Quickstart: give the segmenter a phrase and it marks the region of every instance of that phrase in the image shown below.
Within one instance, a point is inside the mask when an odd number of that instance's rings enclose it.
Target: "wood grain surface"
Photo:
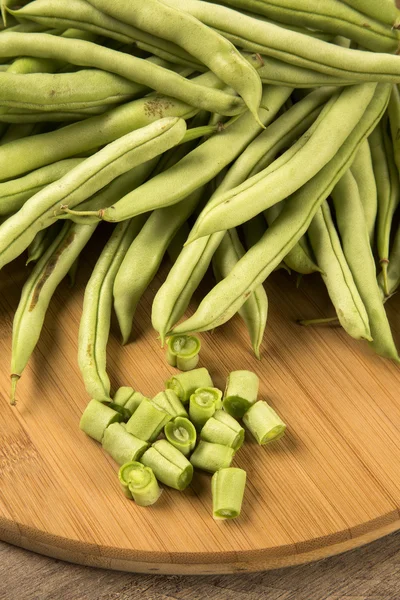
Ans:
[[[241,518],[233,522],[214,522],[211,516],[210,477],[198,472],[191,487],[182,494],[168,489],[152,509],[140,509],[120,494],[116,464],[104,454],[100,446],[78,430],[79,417],[88,400],[77,368],[77,334],[84,286],[90,265],[83,260],[76,287],[69,291],[66,282],[61,285],[49,309],[41,340],[19,385],[17,408],[10,407],[7,403],[11,324],[25,275],[22,260],[3,271],[0,283],[0,390],[3,406],[0,416],[0,539],[58,558],[90,565],[125,570],[172,573],[217,573],[266,569],[312,560],[358,546],[399,528],[400,484],[400,431],[399,368],[373,355],[367,345],[352,340],[338,328],[300,328],[295,319],[332,315],[332,308],[318,277],[305,278],[297,291],[294,278],[279,272],[266,284],[270,302],[270,313],[261,363],[252,356],[243,324],[238,317],[212,333],[204,334],[201,364],[208,367],[217,385],[222,387],[228,371],[240,368],[254,369],[261,377],[260,395],[275,407],[289,427],[285,439],[262,449],[251,441],[236,455],[235,464],[247,469],[249,481]],[[130,385],[150,396],[160,390],[173,369],[167,365],[150,324],[150,304],[161,280],[155,280],[137,311],[133,343],[122,349],[114,322],[108,351],[109,369],[114,389],[120,385]],[[400,343],[399,298],[394,296],[388,307],[396,339]]]

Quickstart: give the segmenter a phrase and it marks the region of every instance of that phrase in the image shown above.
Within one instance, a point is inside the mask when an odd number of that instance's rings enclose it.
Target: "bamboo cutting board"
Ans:
[[[260,396],[271,402],[288,426],[287,435],[280,441],[262,449],[250,440],[236,456],[235,464],[248,470],[248,482],[241,519],[229,522],[214,522],[211,516],[210,476],[196,472],[192,486],[182,493],[166,489],[158,503],[149,509],[140,508],[120,494],[116,464],[104,454],[100,445],[85,436],[78,428],[79,418],[88,400],[77,368],[77,336],[83,293],[89,265],[81,264],[77,285],[70,291],[64,281],[50,306],[42,338],[18,387],[18,407],[8,406],[11,325],[25,274],[22,260],[3,270],[0,281],[0,388],[2,407],[0,415],[0,539],[54,557],[78,563],[121,570],[169,573],[224,573],[272,568],[313,560],[353,548],[400,528],[400,368],[373,355],[367,345],[355,342],[338,328],[301,329],[294,320],[332,315],[332,308],[318,276],[305,278],[297,291],[294,279],[279,271],[267,283],[270,311],[261,363],[251,356],[246,331],[239,317],[212,333],[202,335],[201,365],[208,366],[216,385],[223,386],[228,370],[248,368],[257,372],[261,379]],[[155,395],[174,369],[167,365],[150,324],[150,304],[160,280],[153,282],[137,312],[133,343],[123,349],[119,344],[115,322],[109,346],[109,369],[114,389],[120,385],[130,385],[148,395]],[[391,298],[388,308],[396,339],[400,346],[399,297]]]

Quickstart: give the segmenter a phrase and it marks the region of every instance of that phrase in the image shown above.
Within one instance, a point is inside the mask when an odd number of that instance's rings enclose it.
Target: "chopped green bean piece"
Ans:
[[[180,400],[173,390],[168,389],[158,393],[150,402],[159,409],[169,414],[173,418],[180,416],[181,417],[188,417],[188,414]]]
[[[190,483],[193,476],[193,466],[181,452],[166,440],[158,440],[142,455],[141,462],[152,469],[158,480],[167,485],[178,490],[184,490]]]
[[[212,477],[211,483],[213,507],[213,515],[214,519],[229,519],[238,517],[240,515],[246,482],[246,473],[243,469],[230,467],[231,468],[223,468],[214,473]]]
[[[134,436],[126,430],[125,424],[117,423],[113,423],[106,428],[102,440],[102,444],[103,448],[117,463],[121,465],[130,461],[136,461],[140,458],[149,445],[148,443],[141,440]]]
[[[263,445],[278,439],[284,435],[286,427],[285,423],[280,418],[276,412],[264,401],[259,401],[252,405],[242,418],[245,425],[260,445]]]
[[[208,472],[213,473],[220,469],[229,467],[232,461],[234,455],[234,451],[231,447],[219,444],[206,442],[201,440],[191,456],[190,461],[194,467]]]
[[[119,480],[124,493],[128,498],[132,499],[140,506],[149,506],[155,503],[159,498],[162,492],[159,486],[155,476],[151,468],[145,466],[141,463],[134,461],[130,461],[121,466],[119,473]]]
[[[121,406],[129,412],[131,417],[135,411],[138,407],[144,398],[149,399],[139,392],[135,391],[131,387],[123,386],[118,389],[113,399],[113,403]]]
[[[223,407],[230,415],[236,418],[241,418],[245,413],[257,400],[259,385],[259,377],[254,373],[247,370],[239,370],[229,373],[227,381],[224,396]]]
[[[136,437],[146,442],[151,442],[155,440],[167,422],[171,420],[171,415],[158,408],[150,401],[144,398],[129,420],[126,425],[126,430]]]
[[[196,430],[192,422],[188,419],[184,417],[177,417],[165,425],[164,432],[167,440],[185,456],[188,456],[195,447],[197,435]]]
[[[197,389],[194,394],[190,395],[189,412],[190,418],[198,430],[202,428],[208,419],[212,417],[217,409],[221,407],[222,392],[216,388],[210,387],[203,387]]]
[[[186,371],[193,370],[197,365],[199,361],[199,354],[201,346],[200,340],[197,336],[189,335],[174,335],[169,338],[167,342],[166,361],[172,366],[177,368],[182,371]]]
[[[245,436],[245,433],[243,428],[233,417],[223,410],[217,410],[211,418],[204,425],[200,433],[200,438],[205,441],[228,446],[232,448],[236,453],[243,444]]]
[[[91,437],[99,442],[101,442],[106,428],[112,423],[121,421],[122,417],[119,413],[108,406],[104,403],[94,399],[91,399],[81,417],[79,426],[81,430]]]
[[[125,422],[128,421],[131,416],[131,412],[126,409],[125,407],[121,406],[120,405],[113,402],[106,402],[107,406],[118,412],[121,416],[121,420]]]
[[[213,383],[208,371],[204,368],[200,368],[187,372],[183,372],[170,378],[166,383],[166,388],[171,389],[175,392],[183,404],[188,402],[192,394],[200,387],[213,387]]]

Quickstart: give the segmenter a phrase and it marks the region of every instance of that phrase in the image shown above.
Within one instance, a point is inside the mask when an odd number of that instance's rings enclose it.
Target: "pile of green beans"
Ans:
[[[263,283],[276,269],[285,268],[293,279],[293,293],[306,275],[322,278],[337,315],[297,315],[302,325],[332,322],[385,358],[400,362],[384,305],[400,286],[400,32],[400,13],[393,0],[148,0],[33,0],[19,5],[13,0],[1,0],[0,39],[0,269],[26,251],[27,275],[14,321],[11,366],[12,402],[15,402],[16,385],[38,341],[51,298],[64,277],[76,278],[80,260],[91,237],[105,238],[86,287],[78,341],[78,362],[88,395],[97,402],[111,402],[112,391],[105,357],[114,309],[124,345],[131,341],[136,308],[160,268],[166,275],[151,304],[151,323],[162,344],[172,336],[211,330],[238,314],[243,320],[256,358],[268,351],[268,300]],[[185,313],[210,266],[216,281],[189,318]],[[111,430],[109,442],[120,432],[119,424]]]

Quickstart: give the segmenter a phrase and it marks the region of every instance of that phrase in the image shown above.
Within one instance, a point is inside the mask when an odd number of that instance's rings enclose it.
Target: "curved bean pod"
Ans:
[[[66,223],[56,238],[43,255],[32,271],[23,287],[19,304],[14,319],[13,326],[11,372],[12,391],[11,398],[12,403],[15,402],[15,390],[17,382],[21,376],[39,339],[48,306],[53,295],[58,285],[66,275],[95,230],[97,225],[85,226],[70,223]]]
[[[61,178],[73,168],[80,164],[83,159],[75,158],[60,161],[36,170],[20,178],[0,183],[0,216],[9,215],[19,210],[28,199],[49,184]]]
[[[163,345],[167,333],[176,322],[181,318],[188,306],[191,298],[198,286],[209,266],[214,253],[224,235],[223,231],[212,235],[201,238],[189,245],[184,247],[169,272],[165,281],[158,291],[154,299],[152,309],[152,325],[159,334]],[[254,165],[265,152],[265,144],[270,126],[261,134],[265,139],[260,143],[260,134],[239,157],[221,182],[217,191],[225,191],[245,180]],[[269,112],[265,113],[265,125],[271,122],[290,94],[290,90],[279,94],[276,89],[268,101]],[[310,105],[317,94],[310,94],[307,104]],[[254,127],[253,119],[249,125]],[[322,96],[321,91],[317,95]]]
[[[158,0],[146,0],[146,2],[135,2],[114,4],[104,0],[88,0],[91,4],[102,11],[152,34],[166,39],[177,44],[205,65],[230,87],[234,89],[243,99],[250,111],[257,121],[262,92],[262,85],[260,79],[255,70],[240,54],[230,42],[205,25],[182,10],[169,6]],[[221,114],[228,114],[216,108],[210,112],[217,112]]]
[[[383,279],[386,283],[389,258],[390,235],[393,217],[395,211],[399,203],[400,197],[400,190],[399,175],[394,162],[393,151],[389,136],[382,121],[371,134],[369,140],[377,189],[378,208],[376,233],[377,243],[377,250],[382,270]],[[385,282],[385,291],[388,295],[388,288]]]
[[[119,175],[142,163],[152,159],[179,142],[187,128],[184,120],[177,118],[166,118],[126,135],[106,146],[94,155],[85,160],[59,180],[49,185],[26,202],[19,212],[8,219],[0,228],[0,268],[17,256],[28,246],[37,232],[57,220],[57,215],[62,213],[60,205],[66,202],[72,208],[108,184]]]
[[[387,24],[394,28],[400,24],[400,12],[395,3],[390,0],[383,0],[380,2],[375,2],[375,0],[341,0],[343,2],[356,10],[369,16],[376,20]]]
[[[239,310],[238,312],[245,323],[248,330],[253,350],[256,357],[260,360],[260,348],[263,338],[267,321],[268,311],[268,299],[263,285],[259,285],[252,293]],[[215,252],[212,259],[212,263],[217,282],[228,275],[240,259],[244,256],[245,252],[237,234],[236,230],[228,230],[225,234],[221,242]]]
[[[342,177],[333,189],[331,194],[335,210],[336,220],[343,250],[348,265],[367,313],[372,337],[371,347],[380,355],[400,362],[387,317],[376,276],[376,267],[369,240],[367,225],[357,183],[349,169]]]
[[[358,187],[360,198],[363,208],[371,246],[373,246],[378,203],[377,196],[377,189],[372,160],[371,153],[368,141],[366,139],[361,145],[350,168],[353,176],[356,181]]]
[[[223,3],[237,8],[260,14],[283,23],[320,30],[349,38],[366,48],[379,52],[395,52],[398,45],[398,38],[391,26],[387,26],[376,20],[335,0],[308,0],[299,4],[299,0],[227,0]],[[189,4],[186,0],[166,0],[174,5]],[[200,7],[198,7],[195,14],[199,18]],[[193,0],[190,4],[190,11],[193,15],[192,8]],[[204,15],[206,11],[205,6],[200,14]],[[212,11],[208,10],[206,14],[211,16]],[[212,26],[208,19],[207,24]]]
[[[103,105],[84,109],[77,111],[57,111],[49,112],[45,110],[44,112],[12,108],[5,109],[6,112],[0,112],[0,121],[11,124],[39,124],[44,122],[55,123],[61,123],[64,125],[68,122],[77,122],[88,119],[93,116],[102,115],[115,107],[115,105]],[[62,154],[58,159],[67,158],[72,154],[67,152],[67,157]],[[35,168],[43,166],[40,162]],[[17,174],[21,174],[19,171]]]
[[[200,200],[203,190],[198,187],[188,198],[176,205],[154,211],[150,216],[140,232],[133,241],[126,254],[116,276],[113,289],[114,301],[114,306],[122,336],[123,344],[127,343],[131,334],[133,319],[138,302],[154,277],[158,269],[166,251],[171,241],[181,225],[192,213]]]
[[[107,221],[116,222],[153,209],[160,208],[174,204],[182,200],[197,188],[211,180],[239,155],[261,130],[261,126],[255,121],[250,113],[246,112],[235,122],[219,134],[211,137],[188,154],[175,165],[154,177],[137,190],[126,196],[112,206],[99,213],[99,218]],[[263,92],[263,103],[269,106],[286,99],[290,94],[290,88],[283,88],[270,86]],[[268,122],[270,113],[267,109],[260,109],[259,117],[263,123]],[[200,163],[202,168],[197,168]]]
[[[381,291],[382,297],[387,298],[395,293],[400,284],[400,226],[398,226],[389,255],[389,262],[386,279],[386,283],[384,282],[382,272],[378,276],[378,281]]]
[[[16,140],[29,137],[34,132],[37,127],[36,124],[17,123],[19,124],[10,125],[7,130],[2,137],[0,141],[0,145],[4,145]]]
[[[267,231],[259,243],[252,247],[238,263],[227,277],[214,287],[201,303],[195,314],[172,329],[169,334],[206,331],[223,323],[233,316],[255,288],[266,279],[271,272],[281,261],[290,249],[306,232],[313,217],[321,204],[326,198],[345,171],[363,140],[367,137],[382,117],[389,99],[390,85],[379,85],[372,101],[349,137],[331,161],[315,176],[301,188],[291,196],[281,214]]]
[[[117,225],[102,252],[94,268],[91,276],[86,286],[79,331],[78,350],[78,362],[87,392],[91,398],[101,400],[110,399],[110,382],[106,370],[106,350],[110,327],[112,304],[112,294],[113,284],[119,267],[132,241],[142,227],[146,217],[142,215],[131,220]]]
[[[0,38],[0,56],[11,57],[28,53],[32,56],[63,60],[81,66],[93,67],[116,74],[136,83],[144,85],[162,93],[170,95],[193,106],[222,114],[233,115],[243,112],[244,106],[241,98],[217,89],[201,87],[193,80],[189,80],[174,72],[145,60],[82,40],[62,38],[40,33],[34,33],[27,35],[16,33],[4,33]],[[243,59],[244,63],[250,68],[249,64]]]
[[[400,91],[398,85],[393,85],[390,99],[388,107],[388,115],[391,134],[392,141],[393,145],[393,149],[394,157],[397,169],[400,176]]]
[[[56,0],[36,0],[23,7],[9,12],[19,19],[30,19],[43,26],[56,26],[61,28],[76,27],[125,43],[140,42],[151,45],[174,58],[174,62],[187,59],[191,62],[197,60],[187,53],[176,44],[152,35],[101,12],[84,0],[72,0],[68,1]]]
[[[365,111],[374,94],[377,84],[367,84],[348,87],[333,96],[309,130],[288,150],[268,167],[247,180],[242,184],[224,194],[218,195],[204,208],[192,230],[188,242],[221,229],[238,225],[292,194],[330,161],[354,128]],[[338,128],[338,121],[342,125]],[[330,143],[326,144],[328,138]]]
[[[57,236],[60,230],[60,224],[56,222],[49,227],[38,232],[27,249],[28,257],[26,264],[27,265],[32,262],[36,262],[40,259]]]
[[[51,132],[33,136],[28,140],[20,140],[9,145],[6,152],[0,148],[0,161],[1,167],[0,180],[10,179],[43,166],[93,149],[104,145],[124,135],[133,130],[144,126],[164,117],[176,116],[186,119],[196,114],[198,110],[173,98],[154,94],[131,102],[116,108],[102,115],[93,117],[81,122],[72,124]],[[194,79],[203,86],[214,86],[223,85],[212,73],[206,73]]]
[[[289,30],[222,6],[196,0],[179,0],[180,5],[186,10],[210,26],[214,27],[230,40],[237,46],[255,52],[259,52],[298,66],[308,68],[337,77],[346,77],[360,81],[399,81],[400,66],[396,56],[389,54],[368,52],[340,47],[318,39],[313,39],[308,36],[298,32]],[[396,32],[389,31],[392,38],[393,47],[389,52],[397,51],[398,42]],[[352,38],[342,29],[336,33]],[[365,28],[361,30],[369,37],[370,31]],[[336,7],[340,3],[335,0],[331,0]],[[321,0],[314,0],[315,4],[321,5]],[[364,39],[360,45],[367,47]],[[280,5],[282,0],[274,0]],[[297,4],[299,0],[290,0]],[[314,26],[317,30],[322,27]]]

